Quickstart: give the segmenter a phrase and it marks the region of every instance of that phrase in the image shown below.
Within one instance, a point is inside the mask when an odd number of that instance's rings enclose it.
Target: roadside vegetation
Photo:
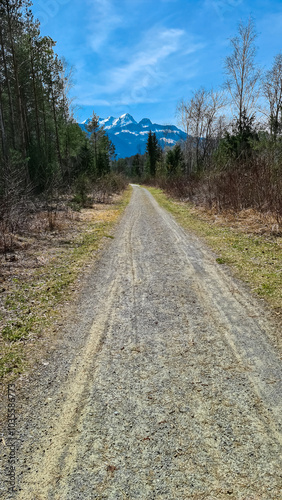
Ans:
[[[183,227],[193,231],[199,236],[213,249],[217,256],[216,261],[219,265],[226,264],[230,265],[235,275],[247,283],[253,292],[260,298],[264,298],[273,309],[275,318],[282,322],[282,236],[273,235],[264,218],[258,218],[258,214],[253,211],[247,211],[235,214],[227,211],[219,216],[215,211],[208,211],[189,203],[184,203],[174,198],[168,197],[160,188],[148,188],[159,204],[172,213],[176,219]]]
[[[50,229],[52,229],[62,199],[69,197],[76,207],[87,205],[89,196],[95,191],[101,194],[101,201],[107,198],[108,194],[116,189],[116,183],[120,183],[120,176],[112,175],[112,165],[115,158],[115,149],[104,130],[98,126],[98,117],[94,112],[86,127],[86,132],[75,122],[69,91],[72,85],[72,70],[64,60],[60,60],[55,51],[56,42],[49,37],[41,35],[39,22],[33,17],[31,0],[8,0],[0,3],[1,28],[0,33],[0,252],[6,255],[14,252],[14,233],[27,230],[35,212],[48,211]]]
[[[47,36],[42,36],[39,22],[33,17],[31,0],[7,0],[0,3],[1,26],[0,31],[0,331],[0,377],[13,377],[22,370],[43,351],[45,343],[55,328],[59,305],[65,303],[77,289],[78,278],[87,262],[90,266],[104,237],[111,237],[110,232],[128,200],[128,180],[121,174],[113,172],[115,150],[105,131],[98,124],[98,117],[94,112],[84,132],[74,119],[69,92],[72,85],[72,70],[64,60],[59,59],[55,51],[56,42]]]
[[[4,377],[10,380],[43,356],[44,350],[50,339],[55,339],[56,332],[62,324],[62,318],[79,289],[79,284],[81,280],[94,265],[97,254],[105,238],[113,238],[112,229],[122,214],[130,198],[131,191],[129,187],[122,195],[116,195],[110,204],[95,204],[88,208],[83,208],[79,212],[71,210],[61,212],[52,231],[48,228],[48,214],[38,214],[34,218],[35,228],[33,234],[29,233],[29,238],[17,243],[23,243],[17,250],[17,259],[6,263],[2,268],[0,323],[2,334],[0,340],[0,378]]]
[[[120,171],[125,171],[137,181],[160,187],[171,196],[217,212],[230,211],[237,213],[243,210],[253,210],[271,221],[272,233],[279,236],[282,230],[282,54],[277,54],[267,71],[260,69],[256,61],[256,41],[257,35],[254,22],[251,18],[245,23],[241,21],[238,26],[238,32],[230,41],[230,53],[226,58],[224,66],[224,80],[220,89],[207,89],[203,87],[195,90],[190,98],[179,103],[176,111],[180,124],[187,134],[187,141],[180,142],[173,147],[161,149],[154,134],[149,134],[145,156],[138,154],[131,158],[117,161]]]
[[[274,309],[275,315],[281,318],[282,302],[282,123],[282,54],[277,54],[268,70],[261,70],[256,61],[256,31],[254,22],[251,18],[245,23],[240,21],[237,33],[230,41],[230,53],[226,58],[224,66],[225,79],[220,90],[200,88],[194,91],[190,99],[181,101],[176,109],[180,124],[187,134],[187,140],[177,144],[172,148],[161,149],[155,137],[148,137],[146,154],[119,161],[120,169],[127,168],[135,181],[150,186],[153,194],[162,205],[173,213],[179,222],[202,236],[218,255],[217,264],[230,264],[238,276],[247,282],[258,296],[267,300]],[[226,115],[226,109],[231,109],[231,114]]]

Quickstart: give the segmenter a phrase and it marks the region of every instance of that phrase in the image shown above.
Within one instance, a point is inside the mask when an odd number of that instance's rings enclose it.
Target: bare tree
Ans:
[[[221,127],[222,120],[219,115],[219,111],[226,105],[226,99],[223,92],[210,90],[201,87],[198,91],[194,92],[193,97],[187,102],[181,101],[178,106],[177,111],[179,121],[187,134],[187,138],[184,152],[188,172],[198,169],[200,166],[204,167],[219,137],[219,130]]]
[[[282,127],[282,53],[279,53],[275,58],[272,68],[264,74],[262,89],[263,87],[263,94],[267,101],[269,106],[268,118],[271,134],[275,139],[281,131]]]
[[[225,86],[231,96],[231,104],[237,114],[238,118],[239,128],[243,128],[243,114],[249,116],[254,114],[255,105],[259,95],[258,84],[260,76],[260,72],[255,63],[256,48],[255,43],[257,35],[253,19],[250,17],[246,25],[241,21],[238,27],[238,35],[230,39],[231,46],[233,50],[232,54],[225,59],[225,71],[228,76]]]

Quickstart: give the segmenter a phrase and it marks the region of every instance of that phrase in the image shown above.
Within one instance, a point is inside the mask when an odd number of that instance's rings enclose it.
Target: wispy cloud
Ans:
[[[209,9],[213,9],[216,13],[219,18],[223,21],[228,12],[237,9],[243,4],[243,0],[205,0],[204,5],[204,7],[206,7]]]
[[[174,71],[173,67],[180,54],[192,54],[204,46],[190,40],[185,31],[180,29],[174,29],[165,28],[157,30],[153,28],[147,32],[136,48],[131,49],[124,64],[113,68],[109,71],[105,72],[100,77],[106,83],[92,86],[93,95],[106,95],[111,96],[114,100],[118,99],[124,103],[151,102],[156,102],[157,96],[150,94],[156,89],[167,85],[174,75],[179,74],[178,70]],[[167,70],[170,66],[171,72]]]
[[[115,90],[117,91],[127,84],[140,85],[140,78],[142,81],[142,86],[151,86],[154,79],[156,84],[160,78],[157,75],[158,66],[169,56],[177,51],[180,44],[180,40],[185,33],[181,30],[166,30],[158,33],[155,38],[147,37],[151,41],[147,40],[142,43],[143,47],[132,54],[130,60],[124,65],[116,69],[112,72],[110,85],[109,86],[109,91]]]
[[[88,30],[90,33],[88,37],[88,42],[92,50],[98,53],[108,40],[110,36],[115,30],[118,27],[122,24],[123,20],[121,15],[116,12],[116,8],[111,0],[88,0],[89,18]]]

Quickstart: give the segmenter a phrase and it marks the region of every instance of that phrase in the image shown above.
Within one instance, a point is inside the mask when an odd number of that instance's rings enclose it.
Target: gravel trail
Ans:
[[[83,291],[77,317],[68,327],[60,345],[40,371],[21,388],[20,448],[18,452],[17,479],[19,489],[14,498],[24,500],[81,500],[100,499],[121,500],[223,499],[232,498],[250,500],[282,499],[282,401],[282,373],[281,360],[270,340],[268,330],[272,328],[264,317],[260,303],[250,296],[245,287],[231,277],[215,260],[215,256],[194,236],[184,231],[167,212],[162,209],[147,190],[134,185],[132,198],[119,225]]]

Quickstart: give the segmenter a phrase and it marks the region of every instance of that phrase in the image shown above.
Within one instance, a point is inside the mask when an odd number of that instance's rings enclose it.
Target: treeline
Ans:
[[[98,129],[98,119],[95,114],[89,124],[89,135],[85,134],[70,114],[70,103],[68,93],[71,83],[71,72],[64,61],[55,54],[55,43],[50,37],[41,35],[39,22],[33,17],[31,0],[0,0],[0,185],[0,229],[2,234],[14,228],[15,221],[20,219],[28,200],[37,195],[49,200],[59,191],[63,192],[78,185],[80,190],[86,179],[92,181],[109,172],[111,163],[115,153],[112,145],[104,132]]]
[[[154,169],[146,169],[150,156],[148,146],[144,157],[134,157],[131,161],[131,170],[134,175],[139,175],[141,170],[144,179],[149,173],[152,180],[183,199],[189,199],[221,210],[226,208],[235,210],[254,208],[264,212],[268,211],[275,215],[278,224],[282,223],[282,53],[276,55],[270,69],[263,72],[256,63],[256,30],[253,20],[249,19],[247,23],[240,22],[236,36],[230,40],[231,50],[224,63],[225,81],[220,90],[209,90],[202,87],[194,92],[189,100],[180,102],[176,110],[181,125],[187,134],[187,140],[171,149],[159,150]]]
[[[15,179],[20,180],[25,191],[30,188],[39,192],[45,189],[55,180],[64,184],[70,184],[81,172],[88,171],[99,175],[109,169],[110,146],[105,135],[98,134],[93,121],[91,130],[96,138],[90,141],[70,115],[70,103],[68,97],[68,90],[71,83],[66,63],[58,58],[54,51],[55,43],[50,37],[41,37],[39,22],[34,19],[31,9],[32,4],[30,0],[1,0],[0,5],[0,119],[1,139],[0,162],[1,169],[0,186],[2,196]]]
[[[154,179],[168,178],[171,179],[182,175],[185,171],[185,165],[183,149],[183,144],[177,143],[173,148],[169,147],[162,148],[159,143],[156,134],[151,131],[148,134],[145,154],[138,153],[131,157],[119,159],[113,163],[113,170],[118,173],[122,173],[136,181],[150,182]]]

